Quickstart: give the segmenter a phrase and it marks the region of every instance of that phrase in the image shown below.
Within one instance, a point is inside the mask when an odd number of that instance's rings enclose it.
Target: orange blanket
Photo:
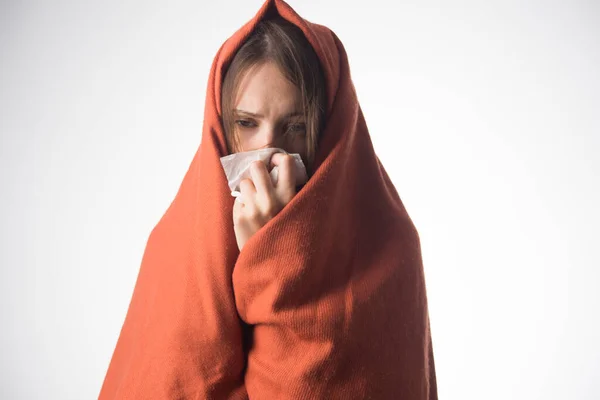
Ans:
[[[303,19],[283,0],[267,0],[257,14],[222,44],[213,61],[208,83],[201,142],[174,200],[149,236],[129,308],[98,398],[107,399],[438,399],[419,236],[396,190],[373,149],[370,137],[351,79],[346,52],[338,37],[330,29]],[[288,205],[249,240],[240,253],[237,248],[232,221],[233,200],[219,158],[228,154],[223,129],[219,122],[222,70],[257,22],[275,12],[302,29],[320,59],[326,76],[328,99],[325,125],[316,155],[313,175]]]

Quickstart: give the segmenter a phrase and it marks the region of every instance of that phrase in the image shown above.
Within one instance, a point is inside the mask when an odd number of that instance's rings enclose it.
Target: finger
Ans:
[[[308,180],[308,176],[306,168],[306,164],[303,159],[302,161],[305,167],[301,168],[296,165],[295,159],[294,161],[294,170],[296,174],[296,186],[298,186],[306,184]]]
[[[237,196],[235,196],[235,201],[234,199],[235,204],[241,204],[242,206],[244,205],[242,197],[241,198],[241,193]]]
[[[240,189],[240,195],[238,196],[236,201],[240,201],[244,204],[248,204],[253,201],[256,195],[256,189],[254,185],[252,180],[248,178],[244,178],[246,179],[241,180],[239,185]]]
[[[274,187],[269,174],[266,167],[265,163],[261,161],[256,161],[251,164],[250,169],[251,174],[252,178],[254,184],[258,195],[262,195],[266,198],[274,197]]]
[[[239,197],[234,201],[233,214],[233,218],[234,224],[238,223],[242,214],[242,210],[244,207],[244,205]]]
[[[271,157],[271,163],[279,168],[277,183],[275,186],[275,191],[281,198],[286,200],[286,202],[290,200],[295,195],[296,191],[295,163],[293,157],[287,154],[277,153]]]
[[[307,180],[307,176],[304,174],[298,177],[298,168],[296,168],[296,162],[295,158],[291,155],[283,153],[275,153],[271,158],[269,164],[271,168],[275,166],[281,165],[285,163],[290,166],[289,170],[295,179],[295,184],[296,186],[304,184]],[[278,169],[281,170],[281,168]]]

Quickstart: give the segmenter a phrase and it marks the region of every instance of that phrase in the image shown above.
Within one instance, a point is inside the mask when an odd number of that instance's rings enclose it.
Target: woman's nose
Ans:
[[[261,148],[276,147],[281,147],[283,144],[282,140],[282,135],[280,135],[273,129],[269,128],[264,131],[261,135]]]

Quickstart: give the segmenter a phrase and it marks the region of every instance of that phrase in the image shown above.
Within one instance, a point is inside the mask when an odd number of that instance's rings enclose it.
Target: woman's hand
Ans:
[[[250,167],[252,179],[245,179],[240,182],[240,190],[241,194],[234,203],[233,214],[234,230],[238,247],[240,251],[249,239],[253,235],[280,211],[296,194],[296,181],[293,156],[282,153],[276,153],[271,158],[270,162],[271,166],[278,166],[279,171],[276,185],[273,185],[271,178],[265,164],[261,161],[255,161]]]

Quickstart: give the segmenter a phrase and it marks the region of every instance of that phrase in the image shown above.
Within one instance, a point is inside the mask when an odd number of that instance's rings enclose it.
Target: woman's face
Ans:
[[[271,147],[282,148],[290,153],[299,153],[306,161],[306,128],[300,93],[297,87],[287,80],[274,63],[267,62],[249,70],[240,83],[234,110],[235,129],[243,151],[255,150],[260,148]]]

